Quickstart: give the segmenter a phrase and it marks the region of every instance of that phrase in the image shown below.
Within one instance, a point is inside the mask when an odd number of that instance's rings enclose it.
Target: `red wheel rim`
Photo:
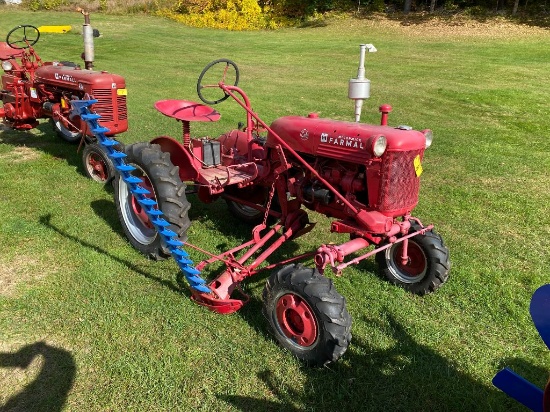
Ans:
[[[401,256],[403,248],[401,244],[397,245],[394,252],[393,259],[397,268],[409,277],[415,277],[423,275],[427,268],[426,258],[421,248],[414,241],[408,241],[408,262],[405,264],[402,263]]]
[[[131,204],[132,210],[136,216],[139,220],[141,222],[148,228],[152,229],[154,227],[150,221],[145,210],[141,204],[137,200],[133,195],[131,195],[132,199],[131,200]],[[145,195],[145,197],[155,200],[154,191],[152,185],[146,175],[142,175],[141,178],[144,181],[139,185],[147,190],[151,193],[149,195]]]
[[[300,346],[308,347],[315,343],[317,336],[317,324],[313,313],[310,307],[300,296],[291,293],[281,296],[277,302],[276,308],[277,320],[284,335]]]
[[[107,167],[105,163],[99,155],[93,153],[88,156],[88,163],[89,169],[92,175],[98,179],[95,180],[102,181],[106,181],[108,177]]]

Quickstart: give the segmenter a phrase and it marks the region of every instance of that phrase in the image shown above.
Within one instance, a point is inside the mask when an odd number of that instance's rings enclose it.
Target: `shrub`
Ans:
[[[21,3],[25,6],[34,11],[41,10],[53,10],[61,7],[67,4],[69,2],[66,0],[25,0]]]
[[[170,9],[160,9],[157,14],[179,21],[187,25],[195,27],[202,27],[219,28],[237,31],[245,30],[272,29],[279,27],[283,24],[283,19],[278,19],[272,16],[268,7],[262,9],[256,0],[188,0],[179,2],[176,6]]]

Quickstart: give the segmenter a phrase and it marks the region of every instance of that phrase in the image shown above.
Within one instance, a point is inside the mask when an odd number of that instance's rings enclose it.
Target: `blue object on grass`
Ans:
[[[535,412],[550,412],[548,405],[545,405],[550,398],[550,394],[545,393],[544,391],[514,372],[508,368],[504,368],[496,374],[492,381],[493,385],[523,405]],[[542,286],[536,290],[532,297],[530,307],[530,313],[534,324],[539,334],[546,345],[550,350],[550,284]],[[546,388],[546,392],[550,391],[550,381]]]

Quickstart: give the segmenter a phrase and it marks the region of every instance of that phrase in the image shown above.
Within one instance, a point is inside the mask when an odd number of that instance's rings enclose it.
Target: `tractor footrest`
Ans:
[[[246,163],[246,164],[230,166],[218,166],[211,168],[203,168],[200,173],[201,183],[208,185],[212,194],[222,193],[223,187],[236,184],[240,187],[244,187],[253,181],[258,175],[258,166],[254,163]]]

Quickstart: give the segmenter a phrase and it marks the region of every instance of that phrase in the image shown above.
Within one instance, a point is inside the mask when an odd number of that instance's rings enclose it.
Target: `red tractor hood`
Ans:
[[[118,75],[102,71],[83,70],[78,68],[65,66],[44,65],[36,69],[35,76],[37,82],[43,82],[53,86],[69,87],[78,90],[90,90],[90,86],[94,89],[116,89],[125,87],[125,81],[123,77]]]
[[[387,141],[387,151],[408,151],[424,149],[426,140],[423,133],[413,130],[406,130],[385,126],[379,126],[317,118],[314,114],[308,117],[292,116],[283,117],[276,120],[269,127],[293,149],[300,153],[325,156],[335,159],[359,163],[363,163],[373,158],[372,147],[375,138],[381,135],[385,136]],[[277,143],[275,137],[269,132],[267,139],[267,147],[274,147]]]

